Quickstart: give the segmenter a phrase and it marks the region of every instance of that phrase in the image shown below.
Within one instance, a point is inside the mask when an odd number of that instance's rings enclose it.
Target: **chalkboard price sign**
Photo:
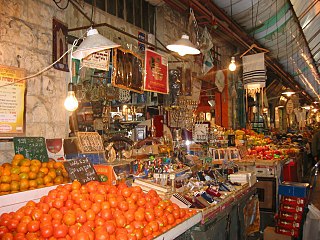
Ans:
[[[83,158],[72,159],[65,162],[64,163],[65,168],[67,171],[71,180],[77,180],[82,184],[84,184],[91,181],[99,181],[99,178],[92,164],[87,157]]]
[[[14,137],[13,139],[14,145],[14,149],[16,154],[20,154],[24,155],[24,157],[32,160],[33,159],[37,159],[41,161],[42,162],[48,162],[48,155],[45,140],[43,137]]]

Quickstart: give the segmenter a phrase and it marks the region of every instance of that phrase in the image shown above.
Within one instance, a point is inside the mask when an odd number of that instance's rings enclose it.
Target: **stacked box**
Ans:
[[[276,233],[282,234],[294,237],[296,238],[299,237],[300,229],[303,224],[303,215],[306,208],[307,202],[307,196],[308,192],[309,184],[301,183],[287,182],[283,182],[279,187],[279,195],[281,195],[279,209],[279,213],[275,216],[276,222],[276,227],[275,229]]]

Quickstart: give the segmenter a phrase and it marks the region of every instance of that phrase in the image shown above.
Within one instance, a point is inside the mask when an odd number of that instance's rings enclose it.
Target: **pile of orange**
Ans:
[[[57,162],[53,160],[49,160],[49,162],[42,162],[38,160],[34,159],[33,160],[27,159],[21,154],[16,154],[13,159],[11,163],[5,163],[0,166],[0,195],[40,188],[69,182],[68,174],[64,167],[63,162]]]

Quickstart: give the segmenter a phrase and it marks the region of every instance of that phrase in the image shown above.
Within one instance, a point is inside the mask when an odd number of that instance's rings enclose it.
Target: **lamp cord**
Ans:
[[[61,3],[61,0],[53,0],[53,1],[57,7],[61,10],[64,10],[69,6],[70,0],[67,0],[67,3],[65,7],[61,7],[57,4]]]
[[[71,73],[72,65],[71,67],[72,61],[72,53],[73,49],[77,44],[80,38],[81,39],[84,35],[84,34],[79,38],[74,40],[72,47],[69,49],[64,53],[54,62],[40,71],[32,75],[22,78],[19,79],[13,82],[7,84],[1,85],[0,84],[0,88],[3,87],[9,86],[31,78],[33,78],[39,75],[48,70],[61,60],[64,56],[70,52],[71,52],[71,58],[70,56],[71,62],[70,66],[69,68]],[[72,80],[72,72],[71,74],[71,82]]]

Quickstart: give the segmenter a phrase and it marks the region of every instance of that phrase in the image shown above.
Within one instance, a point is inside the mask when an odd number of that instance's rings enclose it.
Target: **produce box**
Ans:
[[[20,207],[24,206],[27,202],[32,200],[33,201],[38,202],[42,196],[47,195],[50,190],[54,189],[58,186],[57,185],[53,186],[47,187],[31,190],[0,196],[0,216],[2,213],[6,213],[18,210]]]
[[[118,163],[102,164],[94,165],[94,167],[97,173],[105,175],[108,178],[106,182],[112,185],[116,185],[117,183],[117,181],[121,181],[121,180],[125,181],[125,180],[131,173],[131,166],[130,162],[122,162],[124,163],[119,162]]]

